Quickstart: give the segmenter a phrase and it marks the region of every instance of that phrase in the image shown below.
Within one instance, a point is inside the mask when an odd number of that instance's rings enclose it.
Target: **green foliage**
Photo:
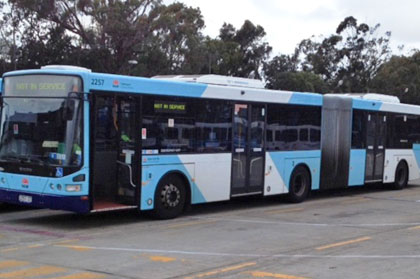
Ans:
[[[269,62],[264,64],[264,71],[267,87],[267,88],[293,91],[308,92],[313,92],[324,93],[327,89],[327,87],[323,80],[318,75],[308,72],[302,71],[298,71],[299,65],[296,55],[280,55],[275,57]]]
[[[370,85],[380,66],[389,59],[391,51],[389,46],[390,32],[386,32],[383,37],[376,37],[375,35],[380,25],[371,27],[364,23],[358,24],[354,17],[347,17],[338,26],[335,34],[331,35],[320,42],[313,41],[309,39],[301,42],[297,49],[298,54],[304,56],[302,64],[302,69],[321,75],[328,84],[331,91],[348,92],[369,92]]]
[[[260,79],[263,63],[269,58],[272,48],[267,42],[263,42],[266,34],[264,30],[261,26],[255,26],[251,21],[246,20],[240,29],[236,30],[231,24],[224,24],[220,30],[219,38],[215,39],[207,39],[205,43],[207,48],[208,66],[202,69],[202,73],[208,73]]]
[[[309,92],[324,93],[328,91],[327,86],[323,80],[318,76],[312,73],[308,72],[278,72],[275,77],[267,81],[267,88],[272,89],[303,92]]]
[[[215,39],[203,36],[201,32],[204,27],[204,22],[200,10],[177,2],[170,5],[163,5],[161,0],[47,0],[10,0],[12,11],[10,18],[22,24],[13,30],[26,30],[26,35],[10,45],[16,47],[12,58],[17,68],[32,68],[51,63],[65,64],[66,63],[75,64],[89,68],[95,71],[146,76],[161,74],[184,74],[213,73],[246,77],[261,77],[262,64],[269,58],[271,47],[264,41],[265,33],[263,28],[247,20],[238,31],[231,24],[224,24],[220,31],[220,36]],[[13,26],[10,21],[8,26]]]
[[[379,93],[394,95],[400,98],[401,102],[420,105],[420,51],[415,51],[412,56],[393,56],[390,61],[382,65],[374,79],[372,85],[372,91]]]
[[[420,53],[416,52],[411,56],[392,57],[389,45],[391,33],[387,32],[382,36],[377,36],[379,24],[373,27],[359,22],[353,17],[347,17],[338,26],[335,33],[320,39],[314,37],[300,41],[292,55],[280,54],[270,59],[272,48],[265,40],[266,33],[263,27],[246,20],[239,30],[227,22],[223,25],[217,38],[203,36],[202,31],[205,25],[200,9],[190,7],[178,2],[166,6],[159,0],[0,0],[0,73],[15,69],[36,68],[48,64],[72,64],[86,67],[95,71],[146,76],[161,74],[217,74],[253,78],[264,77],[268,88],[309,92],[377,92],[397,95],[405,102],[420,104]]]
[[[389,58],[391,54],[389,43],[391,33],[387,31],[383,37],[376,36],[380,24],[371,27],[364,23],[359,24],[354,17],[347,17],[337,26],[336,33],[318,40],[313,37],[309,39],[302,40],[298,45],[293,55],[280,55],[275,57],[264,66],[265,77],[270,88],[280,88],[294,90],[301,88],[306,91],[327,92],[371,92],[372,82],[379,69]],[[302,85],[298,86],[301,81]]]

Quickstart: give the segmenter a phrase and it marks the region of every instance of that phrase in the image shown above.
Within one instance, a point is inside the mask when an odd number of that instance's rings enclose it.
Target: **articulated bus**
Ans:
[[[389,183],[395,188],[403,188],[409,181],[419,178],[420,138],[420,107],[390,102],[381,97],[334,95],[267,90],[260,81],[211,75],[197,76],[158,76],[153,79],[97,73],[84,68],[69,66],[45,66],[40,69],[9,72],[3,75],[2,103],[0,133],[0,202],[71,211],[81,213],[132,208],[152,213],[156,218],[173,218],[179,215],[187,205],[228,200],[235,197],[253,195],[269,196],[286,193],[292,202],[302,202],[311,190],[342,188],[373,182]]]

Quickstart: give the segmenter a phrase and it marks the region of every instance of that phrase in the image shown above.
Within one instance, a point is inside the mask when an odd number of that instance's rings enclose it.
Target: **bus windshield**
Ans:
[[[74,92],[81,92],[82,83],[80,78],[72,76],[50,75],[26,75],[7,77],[3,79],[4,90],[0,130],[0,162],[38,165],[59,167],[80,166],[82,158],[82,134],[81,130],[82,116],[82,111],[81,101]]]

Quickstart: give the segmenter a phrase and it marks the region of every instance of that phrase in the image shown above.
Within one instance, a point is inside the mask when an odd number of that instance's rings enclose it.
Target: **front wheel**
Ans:
[[[292,173],[289,184],[289,192],[288,197],[289,201],[295,203],[299,203],[304,201],[308,195],[310,188],[310,175],[306,168],[302,166],[297,166]]]
[[[395,173],[395,180],[393,184],[392,185],[392,189],[396,190],[400,190],[406,187],[408,182],[409,174],[408,168],[406,163],[403,161],[401,161],[397,166]]]
[[[160,219],[171,219],[176,217],[181,214],[184,208],[185,203],[186,199],[186,193],[185,186],[182,180],[178,177],[173,175],[169,175],[161,180],[156,190],[155,197],[155,204],[153,212],[153,217]]]

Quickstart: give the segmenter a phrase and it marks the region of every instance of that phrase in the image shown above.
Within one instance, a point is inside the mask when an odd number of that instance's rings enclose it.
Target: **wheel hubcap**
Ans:
[[[294,180],[294,185],[293,190],[296,195],[302,195],[305,189],[306,183],[306,182],[305,178],[301,175],[297,175]]]
[[[400,169],[398,173],[398,178],[399,178],[398,180],[399,184],[403,184],[405,181],[406,174],[404,169]]]
[[[171,207],[176,207],[180,202],[181,195],[180,191],[175,185],[171,184],[164,186],[161,192],[161,201],[164,206],[168,208]]]

